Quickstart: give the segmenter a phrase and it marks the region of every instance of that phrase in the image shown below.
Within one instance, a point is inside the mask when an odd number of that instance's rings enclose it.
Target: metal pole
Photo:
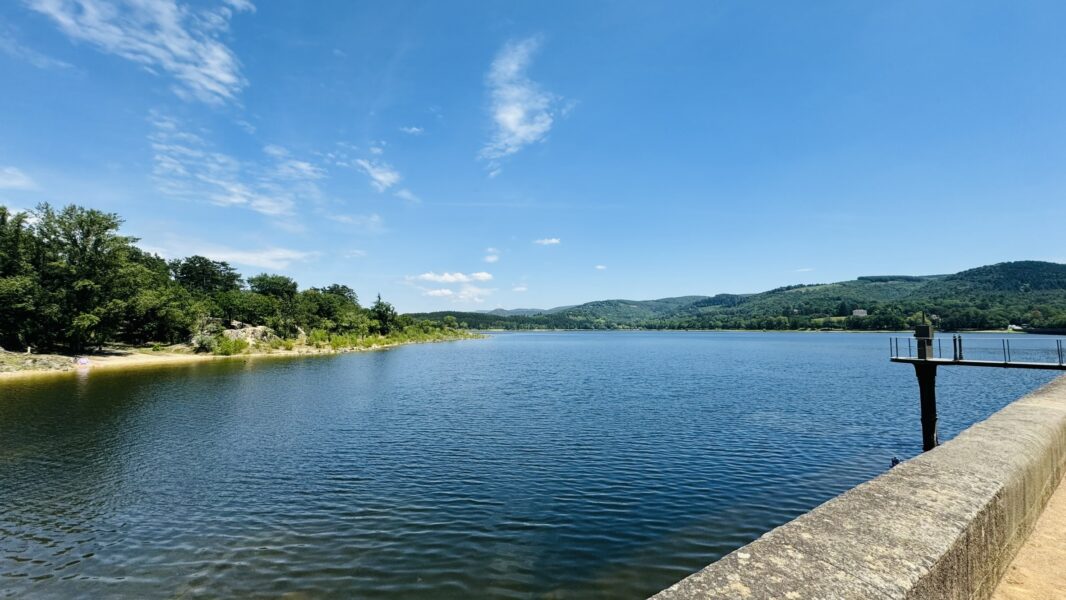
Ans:
[[[919,386],[923,445],[923,451],[931,450],[939,445],[937,427],[938,418],[937,414],[935,382],[937,367],[936,363],[914,363]]]
[[[1006,344],[1006,340],[1004,339],[1005,340],[1001,340],[1002,349],[1003,353],[1003,358],[1005,363],[1008,362],[1007,355]]]
[[[1008,339],[1004,340],[1006,344],[1007,356],[1007,362],[1011,361],[1010,341],[1011,340]]]

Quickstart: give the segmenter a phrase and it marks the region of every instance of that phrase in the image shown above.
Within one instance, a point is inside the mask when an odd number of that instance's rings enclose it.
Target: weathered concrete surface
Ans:
[[[993,595],[991,600],[1061,600],[1066,598],[1066,478],[1052,496],[1036,524],[1035,529],[1022,546]]]
[[[795,599],[988,599],[1066,472],[1066,376],[1017,401],[938,448],[898,466],[778,528],[653,597],[657,600],[708,598]]]

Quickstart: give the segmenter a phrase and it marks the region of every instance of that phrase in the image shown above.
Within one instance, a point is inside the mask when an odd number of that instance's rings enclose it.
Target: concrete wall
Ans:
[[[653,597],[657,600],[704,598],[806,599],[988,599],[1066,471],[1066,381],[1064,377],[1015,402],[940,447],[904,463],[768,533]]]

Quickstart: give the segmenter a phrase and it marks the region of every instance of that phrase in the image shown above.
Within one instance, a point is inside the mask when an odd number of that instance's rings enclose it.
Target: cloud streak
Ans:
[[[103,52],[124,58],[140,65],[153,72],[160,71],[167,73],[176,81],[174,92],[184,99],[193,99],[212,104],[220,104],[234,100],[247,85],[236,56],[220,39],[228,30],[234,12],[254,12],[254,5],[246,0],[231,0],[210,8],[197,8],[171,0],[27,0],[30,8],[49,17],[63,33],[75,41],[84,42]]]
[[[144,246],[145,250],[156,253],[166,258],[172,258],[199,255],[215,260],[241,265],[269,269],[282,270],[297,262],[304,262],[319,256],[318,252],[297,250],[280,247],[269,247],[247,250],[196,241],[180,240],[172,240],[162,247]]]
[[[439,283],[459,283],[482,282],[493,280],[493,277],[490,273],[484,272],[478,272],[467,274],[460,272],[446,272],[438,274],[434,272],[428,272],[413,277],[415,280]]]
[[[357,159],[353,163],[370,178],[371,185],[380,192],[384,192],[401,180],[400,173],[387,164],[379,162],[362,159]]]
[[[190,132],[177,120],[154,112],[149,119],[154,129],[149,138],[153,152],[153,175],[160,190],[169,195],[197,200],[206,199],[215,205],[243,207],[268,216],[279,217],[294,214],[298,199],[317,199],[321,194],[316,182],[327,175],[322,168],[305,161],[293,159],[287,150],[278,146],[268,146],[263,149],[266,160],[262,162],[241,161],[227,154],[217,151],[200,134]]]
[[[26,62],[39,69],[71,69],[74,67],[70,63],[50,57],[22,44],[9,32],[0,27],[0,51],[12,57]]]
[[[13,166],[0,167],[0,189],[13,190],[32,190],[37,188],[36,184],[29,176],[19,169]]]
[[[371,234],[377,234],[385,231],[384,221],[382,217],[375,213],[364,215],[355,215],[341,214],[329,215],[327,218],[333,221],[347,225],[351,225],[356,229],[364,233]]]
[[[533,242],[534,244],[546,246],[551,245],[557,245],[561,244],[561,239],[557,238],[545,238],[541,239],[535,240]]]
[[[482,149],[479,156],[488,162],[488,167],[492,176],[499,172],[501,160],[518,152],[527,146],[545,139],[554,124],[554,109],[560,98],[541,89],[539,85],[528,77],[527,71],[540,44],[539,38],[533,37],[519,41],[507,43],[496,56],[489,70],[486,80],[491,99],[491,115],[494,126],[492,138]]]

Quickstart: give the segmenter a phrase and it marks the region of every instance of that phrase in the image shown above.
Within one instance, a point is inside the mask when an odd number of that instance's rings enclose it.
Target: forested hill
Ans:
[[[613,329],[636,328],[669,329],[836,329],[885,330],[906,329],[920,321],[922,313],[938,316],[940,329],[1005,329],[1009,325],[1037,328],[1066,328],[1066,265],[1051,262],[1021,261],[985,266],[949,275],[916,276],[902,275],[868,276],[837,283],[789,286],[755,294],[721,294],[714,296],[691,296],[644,301],[607,300],[543,311],[524,309],[521,314],[506,313],[440,312],[411,315],[441,322],[447,315],[470,327],[486,329]],[[855,310],[866,311],[866,316],[854,316]]]

